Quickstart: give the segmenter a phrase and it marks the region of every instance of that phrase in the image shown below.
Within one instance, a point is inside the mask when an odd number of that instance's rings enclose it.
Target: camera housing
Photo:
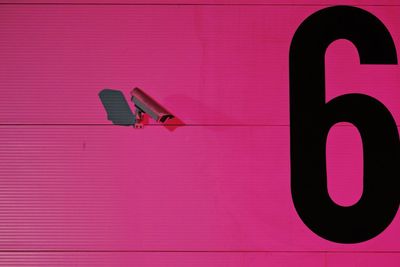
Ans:
[[[160,105],[157,101],[152,98],[142,90],[136,87],[131,92],[131,100],[134,104],[136,108],[135,114],[136,118],[135,128],[143,128],[143,116],[145,112],[147,114],[157,122],[165,123],[168,120],[175,118],[167,109]]]

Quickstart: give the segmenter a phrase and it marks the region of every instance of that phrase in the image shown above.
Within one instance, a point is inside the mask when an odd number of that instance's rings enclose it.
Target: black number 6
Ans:
[[[337,6],[324,9],[313,14],[300,25],[293,38],[290,49],[290,97],[291,183],[292,196],[296,210],[303,221],[314,233],[328,240],[340,243],[356,243],[368,240],[378,235],[387,228],[395,216],[399,206],[400,192],[400,145],[396,123],[387,108],[377,100],[369,96],[361,94],[345,94],[325,103],[325,69],[324,58],[327,47],[336,39],[346,39],[352,42],[358,50],[361,64],[397,64],[396,48],[389,32],[380,20],[371,14],[361,9],[347,6]],[[326,143],[329,130],[336,122],[350,122],[357,128],[362,138],[364,161],[363,194],[358,202],[352,206],[345,207],[335,204],[329,196],[327,188],[326,155]]]

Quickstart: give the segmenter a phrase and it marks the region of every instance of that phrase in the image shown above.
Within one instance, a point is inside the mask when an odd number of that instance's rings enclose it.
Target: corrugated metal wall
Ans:
[[[244,1],[175,1],[168,0],[139,2],[133,0],[105,1],[101,0],[31,1],[0,1],[0,266],[174,266],[227,266],[231,267],[254,266],[353,266],[400,266],[400,224],[398,216],[383,233],[374,239],[361,244],[347,245],[329,242],[312,233],[299,218],[293,206],[290,190],[289,103],[289,47],[294,33],[302,21],[317,10],[338,3],[334,0],[274,2],[264,0]],[[373,96],[386,105],[399,124],[400,116],[400,66],[360,65],[356,49],[348,41],[340,40],[331,45],[326,55],[327,100],[341,94],[357,92]],[[362,192],[362,149],[359,133],[351,125],[338,124],[331,131],[328,144],[329,193],[338,204],[350,205],[358,200]],[[104,88],[120,89],[128,97],[132,87],[139,87],[158,100],[187,124],[172,132],[156,125],[149,125],[142,130],[112,125],[97,95]],[[396,44],[400,46],[400,3],[389,1],[344,1],[362,8],[377,16],[388,28]]]

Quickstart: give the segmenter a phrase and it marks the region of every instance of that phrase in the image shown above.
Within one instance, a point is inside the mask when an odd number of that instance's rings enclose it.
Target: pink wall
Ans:
[[[283,5],[246,6],[183,5],[0,5],[0,19],[0,265],[5,266],[97,266],[266,266],[397,266],[400,261],[400,223],[399,215],[381,235],[362,244],[348,245],[332,243],[317,236],[304,225],[294,209],[290,193],[289,100],[288,56],[291,39],[299,24],[312,13],[335,1],[331,0],[319,5]],[[387,106],[399,125],[400,121],[400,66],[359,65],[357,50],[348,42],[341,40],[331,45],[326,56],[327,100],[344,93],[359,92],[375,97]],[[149,126],[142,130],[110,125],[97,94],[103,88],[120,89],[127,94],[136,85],[156,98],[189,125],[170,132],[161,127]],[[328,141],[328,183],[330,196],[339,204],[352,205],[362,194],[362,147],[358,131],[350,125],[340,124],[331,129]],[[400,6],[362,6],[379,17],[389,30],[400,52]],[[376,2],[366,0],[359,3],[370,5]],[[381,4],[395,4],[395,1],[382,1]]]

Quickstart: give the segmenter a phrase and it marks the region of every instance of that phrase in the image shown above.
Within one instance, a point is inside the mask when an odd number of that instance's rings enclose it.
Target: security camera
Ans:
[[[135,114],[136,118],[135,128],[143,128],[143,114],[145,113],[152,117],[155,121],[163,123],[175,117],[167,110],[156,101],[139,88],[134,88],[131,92],[131,99],[134,104],[136,108]]]
[[[171,131],[184,123],[181,120],[177,118],[142,90],[138,88],[134,88],[131,92],[131,99],[135,106],[135,112],[133,113],[122,92],[118,90],[106,89],[102,90],[99,94],[100,99],[107,113],[108,120],[112,121],[114,125],[133,126],[138,129],[143,128],[143,125],[146,124],[149,117],[153,118],[157,122],[163,123],[166,128]],[[167,121],[172,122],[171,125],[164,123]]]

